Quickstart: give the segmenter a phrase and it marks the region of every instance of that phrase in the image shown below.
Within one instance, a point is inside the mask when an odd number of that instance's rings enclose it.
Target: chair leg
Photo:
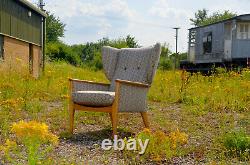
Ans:
[[[75,110],[73,104],[70,104],[69,107],[69,121],[70,119],[69,123],[70,121],[69,125],[70,123],[69,131],[72,135],[73,133],[74,122],[74,118]]]
[[[113,120],[112,113],[109,113],[109,115],[111,120],[112,128],[113,126]]]
[[[117,135],[117,131],[118,119],[118,113],[116,112],[112,112],[111,114],[112,120],[112,124],[113,136]]]
[[[149,122],[147,112],[141,112],[141,115],[143,119],[144,124],[146,128],[149,128]]]

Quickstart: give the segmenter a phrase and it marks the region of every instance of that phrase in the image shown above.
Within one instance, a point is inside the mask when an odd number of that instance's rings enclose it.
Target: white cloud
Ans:
[[[57,15],[62,18],[68,18],[76,16],[105,16],[110,13],[120,17],[124,17],[129,18],[133,17],[135,13],[135,11],[131,10],[125,0],[109,0],[103,1],[99,0],[95,1],[87,0],[82,1],[80,0],[51,0],[46,2],[46,8],[50,11],[51,11]]]
[[[164,18],[170,17],[175,18],[179,18],[184,16],[186,17],[191,14],[187,11],[179,8],[175,8],[170,6],[167,0],[156,0],[154,4],[149,11],[150,13],[150,14]]]

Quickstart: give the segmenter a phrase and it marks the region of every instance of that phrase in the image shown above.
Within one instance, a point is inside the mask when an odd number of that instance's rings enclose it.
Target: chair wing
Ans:
[[[160,57],[161,51],[161,46],[158,42],[154,47],[153,52],[152,50],[152,54],[150,58],[150,61],[147,74],[147,80],[148,84],[152,84],[153,79],[157,69]]]
[[[156,44],[156,45],[152,47],[140,48],[130,48],[120,49],[120,51],[117,56],[116,55],[117,59],[116,66],[114,72],[112,72],[112,77],[110,89],[112,91],[116,90],[115,89],[115,81],[118,79],[130,81],[134,82],[138,82],[146,84],[151,84],[158,65],[160,54],[161,48],[160,44]]]
[[[120,51],[120,49],[113,48],[108,46],[104,46],[102,49],[102,60],[104,71],[105,74],[107,78],[111,81],[114,75],[115,71],[118,58],[118,55]]]

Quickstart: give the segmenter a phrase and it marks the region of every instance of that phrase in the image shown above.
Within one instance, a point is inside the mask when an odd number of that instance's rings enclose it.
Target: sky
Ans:
[[[65,36],[61,40],[68,44],[83,44],[87,42],[94,42],[102,38],[107,37],[111,39],[115,39],[129,35],[134,36],[141,46],[147,46],[155,44],[157,42],[168,44],[171,50],[175,51],[175,32],[174,27],[180,27],[178,44],[180,52],[187,52],[188,33],[188,29],[192,27],[189,19],[194,17],[194,13],[198,10],[204,8],[208,9],[210,13],[217,11],[229,10],[235,12],[239,15],[249,13],[250,0],[44,0],[45,4],[46,4],[45,9],[55,14],[60,20],[66,24],[66,29]],[[29,0],[35,4],[39,1],[37,0]]]

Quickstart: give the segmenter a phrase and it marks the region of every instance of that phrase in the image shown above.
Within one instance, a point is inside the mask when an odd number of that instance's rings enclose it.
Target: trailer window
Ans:
[[[212,53],[212,32],[208,33],[203,37],[203,53],[205,53],[203,54]]]
[[[250,24],[248,23],[240,23],[238,24],[237,37],[239,39],[250,39],[250,30],[249,27],[250,29]]]
[[[191,30],[190,33],[190,37],[189,35],[190,41],[190,47],[194,47],[196,43],[196,31],[195,30]]]

